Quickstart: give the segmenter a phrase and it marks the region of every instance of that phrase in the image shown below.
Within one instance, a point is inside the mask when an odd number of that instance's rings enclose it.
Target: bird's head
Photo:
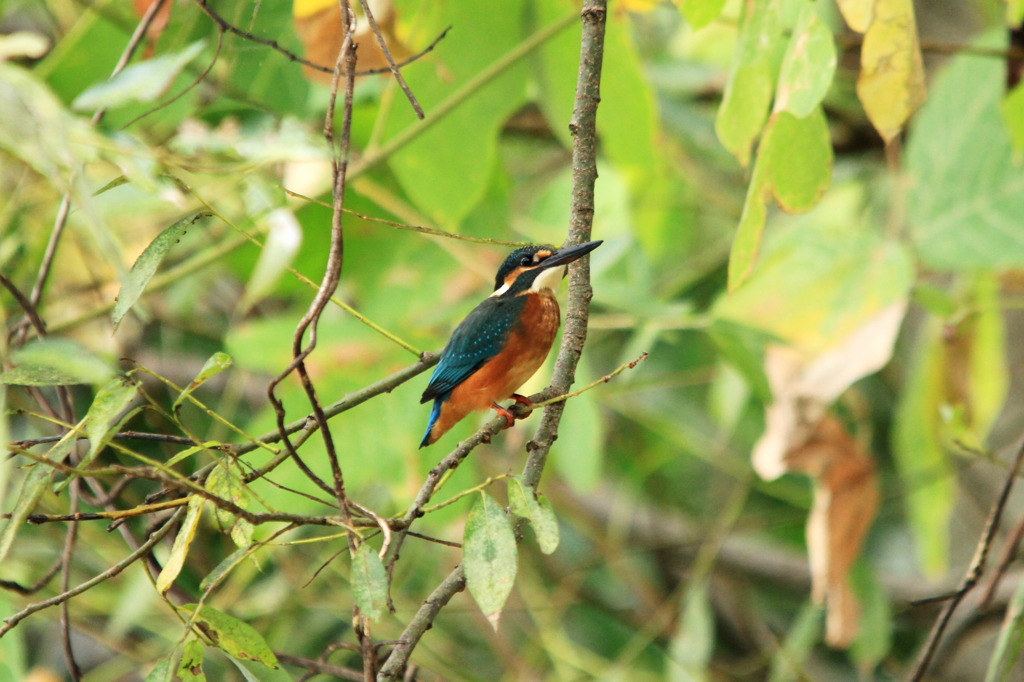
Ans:
[[[555,290],[566,273],[566,266],[600,246],[603,242],[599,240],[558,249],[549,245],[532,245],[518,248],[508,256],[496,274],[494,296],[517,296],[531,291],[539,292],[545,289]]]

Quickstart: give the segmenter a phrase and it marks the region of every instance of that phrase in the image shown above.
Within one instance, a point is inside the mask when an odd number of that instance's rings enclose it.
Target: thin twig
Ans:
[[[533,242],[514,241],[477,237],[449,232],[436,228],[398,222],[364,214],[350,209],[344,209],[345,213],[367,221],[387,225],[397,229],[413,231],[425,234],[475,243],[498,245],[515,248],[532,244]],[[324,207],[331,208],[332,204],[291,190],[285,187],[280,187],[286,194]]]
[[[77,586],[46,600],[30,605],[19,612],[3,619],[4,626],[0,626],[0,638],[27,617],[37,612],[62,603],[73,597],[90,589],[96,585],[117,575],[130,565],[150,552],[153,547],[175,526],[175,522],[182,513],[180,508],[161,528],[151,535],[149,539],[121,561],[89,580]]]
[[[918,682],[923,679],[949,622],[958,605],[975,586],[983,573],[990,548],[999,528],[1001,517],[1014,484],[1024,462],[1024,439],[1018,447],[1013,466],[1006,478],[1000,494],[992,506],[969,567],[957,590],[948,601],[936,621],[908,679],[909,682]]]
[[[408,99],[418,118],[422,120],[425,116],[424,111],[399,70],[383,35],[369,6],[368,0],[359,0],[361,6],[369,24],[387,61],[389,69]]]
[[[330,74],[334,72],[332,68],[308,60],[284,47],[274,40],[261,37],[237,27],[230,23],[207,4],[207,0],[195,0],[201,9],[219,26],[221,30],[229,32],[246,40],[266,46],[280,53],[291,61],[301,64],[317,71]],[[401,68],[418,60],[435,49],[438,44],[444,39],[452,27],[448,26],[424,49],[412,56],[396,64],[395,68]],[[376,75],[391,72],[391,66],[387,67],[354,72],[356,76]]]

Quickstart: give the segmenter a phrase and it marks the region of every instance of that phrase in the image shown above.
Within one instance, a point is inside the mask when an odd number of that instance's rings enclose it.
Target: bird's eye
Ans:
[[[524,255],[520,260],[520,264],[523,266],[527,266],[532,264],[533,261],[531,256],[527,255]]]

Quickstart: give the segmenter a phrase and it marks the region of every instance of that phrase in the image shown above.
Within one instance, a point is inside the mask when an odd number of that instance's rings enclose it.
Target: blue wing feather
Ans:
[[[459,324],[443,351],[439,362],[421,399],[421,404],[433,399],[446,400],[451,391],[499,353],[506,344],[513,327],[517,324],[526,300],[524,296],[506,298],[489,298],[482,302]]]

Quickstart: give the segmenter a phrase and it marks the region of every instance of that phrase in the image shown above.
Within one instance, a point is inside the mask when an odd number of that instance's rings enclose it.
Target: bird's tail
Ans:
[[[419,447],[421,448],[425,447],[433,442],[431,438],[432,431],[440,416],[442,401],[439,399],[435,401],[428,423],[426,431]]]

